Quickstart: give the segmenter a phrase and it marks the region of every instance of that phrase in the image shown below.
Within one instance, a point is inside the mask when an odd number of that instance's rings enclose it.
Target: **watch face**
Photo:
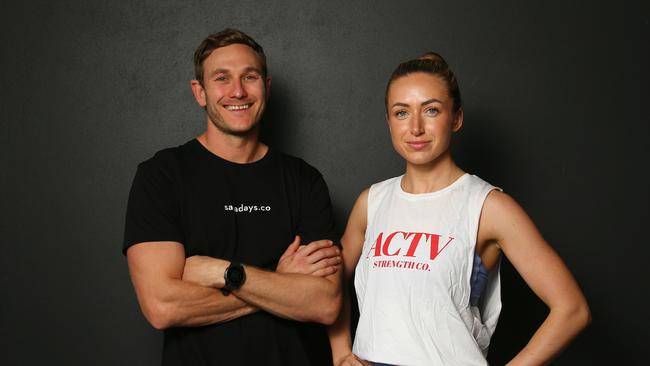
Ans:
[[[221,288],[221,292],[226,296],[231,292],[239,288],[244,282],[246,277],[244,268],[241,264],[237,263],[231,263],[224,273],[225,284],[223,288]]]
[[[245,272],[244,268],[241,264],[237,263],[232,263],[228,268],[225,274],[226,280],[226,286],[232,289],[237,289],[242,285],[245,280]]]
[[[231,267],[228,271],[228,280],[234,284],[239,284],[243,281],[244,277],[244,272],[243,267],[239,266],[235,266],[237,267]]]

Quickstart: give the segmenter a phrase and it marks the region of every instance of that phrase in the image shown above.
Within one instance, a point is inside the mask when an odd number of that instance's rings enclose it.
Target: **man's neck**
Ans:
[[[207,150],[225,160],[241,164],[251,163],[262,159],[266,154],[268,150],[268,146],[260,142],[258,136],[258,130],[252,131],[248,134],[241,136],[226,134],[216,129],[209,129],[197,138],[197,139]]]

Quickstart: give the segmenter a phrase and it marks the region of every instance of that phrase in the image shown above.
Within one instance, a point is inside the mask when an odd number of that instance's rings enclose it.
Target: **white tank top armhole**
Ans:
[[[488,274],[488,281],[479,305],[479,312],[486,331],[488,332],[488,342],[495,330],[502,306],[501,300],[500,281],[500,268],[501,262],[500,258],[495,267],[490,270]],[[503,192],[501,188],[493,186],[476,176],[471,176],[482,183],[476,192],[474,198],[471,203],[472,206],[469,212],[475,212],[477,216],[470,220],[470,232],[473,235],[474,249],[477,242],[479,225],[483,210],[484,205],[489,193],[495,190]],[[482,351],[487,355],[487,349],[488,343]]]

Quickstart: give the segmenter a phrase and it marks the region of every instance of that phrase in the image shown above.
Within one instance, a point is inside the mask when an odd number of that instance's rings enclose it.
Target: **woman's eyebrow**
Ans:
[[[443,102],[435,98],[431,98],[431,99],[425,101],[421,103],[421,107],[422,106],[432,103],[436,103],[443,104]]]

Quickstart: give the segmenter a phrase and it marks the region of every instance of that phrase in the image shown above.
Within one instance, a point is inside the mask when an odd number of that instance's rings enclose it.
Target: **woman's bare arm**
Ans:
[[[479,230],[479,243],[496,241],[503,252],[535,294],[549,307],[550,313],[524,348],[510,361],[507,365],[543,365],[548,363],[560,353],[591,321],[590,311],[586,300],[576,281],[559,256],[544,239],[530,218],[517,202],[508,195],[498,191],[492,191],[487,198],[483,208]]]

